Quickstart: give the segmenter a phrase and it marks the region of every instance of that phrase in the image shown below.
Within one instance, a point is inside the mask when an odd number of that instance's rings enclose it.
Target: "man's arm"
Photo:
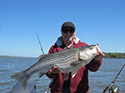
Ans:
[[[97,71],[101,65],[102,63],[102,59],[104,55],[100,54],[101,55],[98,55],[94,58],[93,59],[87,66],[87,68],[91,71]]]

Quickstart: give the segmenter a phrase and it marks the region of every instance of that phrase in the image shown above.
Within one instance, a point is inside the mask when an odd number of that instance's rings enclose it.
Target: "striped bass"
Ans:
[[[95,56],[101,54],[103,55],[102,51],[100,49],[98,44],[96,45],[84,46],[84,47],[68,49],[55,53],[51,54],[48,54],[40,56],[39,60],[34,64],[27,69],[23,71],[11,76],[13,78],[19,81],[24,88],[25,89],[29,80],[29,79],[33,74],[38,73],[39,73],[39,76],[41,76],[47,73],[53,66],[57,66],[59,70],[63,73],[67,73],[72,72],[74,74],[78,72],[76,71],[80,70],[78,69],[84,66],[90,62]]]

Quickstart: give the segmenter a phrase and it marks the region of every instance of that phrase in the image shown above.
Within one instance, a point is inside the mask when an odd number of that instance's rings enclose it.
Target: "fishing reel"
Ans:
[[[119,93],[120,91],[118,87],[114,86],[110,88],[112,89],[109,90],[109,93]]]
[[[110,87],[111,88],[108,87],[106,88],[103,93],[119,93],[120,91],[118,87],[114,86]]]

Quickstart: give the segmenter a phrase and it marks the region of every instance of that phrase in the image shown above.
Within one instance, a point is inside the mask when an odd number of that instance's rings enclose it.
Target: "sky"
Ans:
[[[76,28],[76,35],[81,41],[86,43],[90,45],[93,44],[99,44],[102,51],[105,52],[112,52],[125,53],[125,0],[0,0],[0,55],[9,56],[35,57],[37,57],[41,55],[42,54],[40,46],[37,38],[36,33],[37,32],[39,36],[45,54],[47,54],[49,49],[56,41],[59,36],[61,36],[61,27],[63,23],[68,21],[73,22]]]

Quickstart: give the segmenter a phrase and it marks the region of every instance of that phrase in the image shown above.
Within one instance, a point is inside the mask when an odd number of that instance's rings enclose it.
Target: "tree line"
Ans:
[[[108,53],[104,52],[105,55],[104,58],[125,58],[125,53],[116,53],[118,52],[114,53]]]
[[[118,52],[114,53],[110,53],[104,52],[105,55],[104,58],[125,58],[125,53],[116,53]],[[0,56],[1,57],[19,57],[17,56]]]

